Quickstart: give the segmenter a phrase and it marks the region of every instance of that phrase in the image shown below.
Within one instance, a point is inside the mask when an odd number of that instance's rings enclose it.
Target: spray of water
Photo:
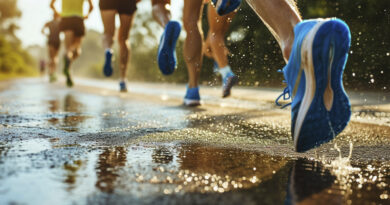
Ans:
[[[351,141],[350,143],[350,148],[348,157],[342,157],[341,151],[337,144],[338,143],[335,143],[334,148],[339,154],[339,156],[335,159],[333,160],[329,163],[325,163],[326,167],[330,168],[334,175],[335,174],[338,178],[342,178],[342,176],[346,176],[360,171],[360,168],[358,168],[351,166],[350,160],[352,156],[353,147],[353,143]]]
[[[338,153],[338,157],[330,161],[326,160],[322,156],[322,161],[326,168],[328,168],[335,177],[336,175],[336,183],[340,186],[341,194],[347,197],[348,199],[348,195],[352,194],[352,184],[351,182],[356,180],[355,178],[354,180],[354,175],[359,173],[361,170],[360,168],[354,167],[351,164],[350,160],[352,156],[353,146],[352,142],[350,142],[350,148],[348,157],[342,157],[341,151],[337,144],[338,143],[335,143],[334,148]]]

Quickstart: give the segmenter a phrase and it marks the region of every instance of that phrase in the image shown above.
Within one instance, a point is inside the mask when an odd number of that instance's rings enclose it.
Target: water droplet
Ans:
[[[380,195],[380,198],[383,199],[388,199],[389,198],[388,194],[384,193]]]

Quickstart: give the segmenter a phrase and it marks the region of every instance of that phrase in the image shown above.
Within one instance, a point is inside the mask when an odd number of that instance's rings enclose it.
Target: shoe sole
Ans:
[[[293,135],[295,148],[299,152],[303,152],[318,146],[331,140],[345,128],[350,118],[351,112],[351,108],[348,97],[342,85],[342,76],[346,63],[350,42],[350,35],[349,30],[346,24],[339,20],[331,20],[321,21],[314,26],[306,36],[301,48],[302,64],[305,76],[305,93],[300,106],[296,121]]]
[[[179,23],[175,22],[171,22],[167,24],[165,32],[166,32],[164,38],[160,43],[162,43],[161,48],[158,53],[158,61],[159,67],[161,71],[164,75],[169,75],[173,73],[176,67],[176,57],[175,50],[177,41],[180,35],[181,29],[181,27]]]
[[[184,100],[183,106],[184,104],[184,106],[193,107],[201,105],[199,100],[185,99]]]
[[[111,64],[112,62],[112,53],[111,56],[108,56],[107,52],[106,54],[105,63],[103,69],[103,73],[106,77],[110,77],[113,73],[112,65],[109,65],[107,64],[109,63]]]
[[[237,76],[233,76],[231,77],[227,80],[227,82],[225,88],[223,91],[223,98],[225,98],[231,95],[231,90],[234,85],[238,83],[238,78]]]

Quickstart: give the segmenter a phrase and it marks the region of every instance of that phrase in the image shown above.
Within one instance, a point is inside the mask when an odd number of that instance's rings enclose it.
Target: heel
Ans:
[[[350,120],[351,114],[351,105],[347,94],[344,88],[342,79],[344,71],[348,57],[348,52],[350,47],[351,37],[350,31],[346,23],[340,20],[334,20],[333,28],[333,34],[332,39],[335,46],[334,61],[332,68],[332,77],[331,84],[334,91],[334,101],[332,109],[330,111],[330,118],[332,126],[336,135],[343,131],[346,126]]]

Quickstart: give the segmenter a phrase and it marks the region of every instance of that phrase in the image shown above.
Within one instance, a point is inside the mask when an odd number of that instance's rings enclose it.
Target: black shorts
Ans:
[[[135,0],[100,0],[99,4],[100,10],[115,10],[120,14],[126,14],[130,15],[134,14],[137,9],[137,5],[136,7],[137,1]]]
[[[165,4],[163,5],[170,4],[170,0],[152,0],[152,5],[161,4]]]
[[[60,40],[49,40],[48,43],[49,46],[51,46],[57,50],[60,48]]]
[[[84,22],[83,18],[79,17],[63,17],[61,18],[60,27],[60,31],[73,31],[74,35],[77,37],[81,37],[85,35],[85,29]]]

